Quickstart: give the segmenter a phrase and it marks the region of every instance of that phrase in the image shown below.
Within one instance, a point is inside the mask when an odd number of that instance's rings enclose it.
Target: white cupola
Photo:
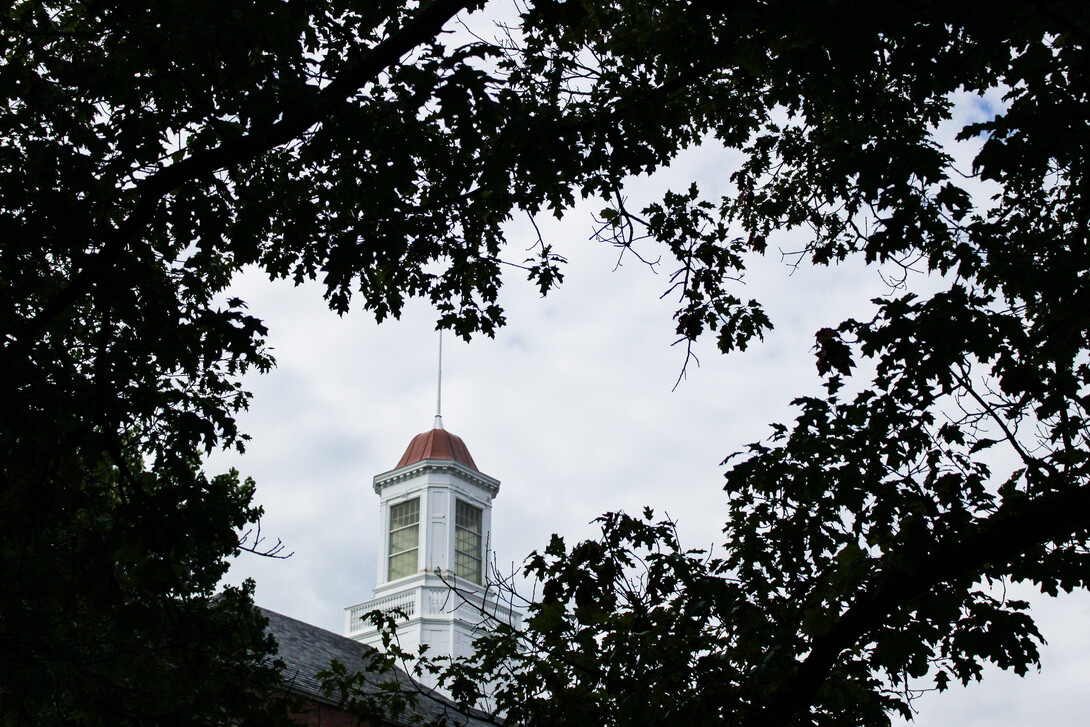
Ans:
[[[414,437],[395,468],[374,477],[374,490],[379,496],[381,535],[378,576],[373,599],[346,609],[346,636],[381,649],[381,635],[365,617],[370,610],[401,611],[397,633],[402,648],[414,652],[419,644],[428,643],[430,655],[469,656],[472,652],[472,642],[479,630],[499,621],[516,623],[520,615],[498,599],[489,587],[492,499],[498,494],[500,481],[479,471],[462,438],[446,431],[438,414],[432,429]]]

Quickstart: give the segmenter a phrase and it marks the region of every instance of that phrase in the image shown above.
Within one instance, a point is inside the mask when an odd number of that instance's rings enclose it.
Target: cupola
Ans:
[[[347,608],[347,636],[380,649],[382,636],[364,617],[373,610],[402,613],[397,632],[401,648],[412,651],[420,644],[427,644],[432,655],[469,656],[473,641],[480,631],[498,622],[517,624],[521,615],[496,600],[493,591],[488,589],[491,555],[492,501],[499,491],[500,481],[480,471],[463,440],[445,429],[438,415],[432,429],[414,436],[395,468],[374,477],[373,486],[379,497],[381,532],[377,581],[372,600]]]

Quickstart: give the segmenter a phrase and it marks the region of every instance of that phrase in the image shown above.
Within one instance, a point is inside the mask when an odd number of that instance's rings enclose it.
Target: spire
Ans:
[[[437,385],[437,399],[436,414],[433,427],[435,429],[444,429],[441,416],[442,369],[442,329],[439,330],[438,374]]]
[[[436,413],[432,429],[417,435],[413,438],[398,464],[397,469],[425,460],[452,460],[467,466],[472,470],[479,471],[463,440],[459,437],[445,430],[441,416],[442,364],[442,332],[440,329],[438,367]]]

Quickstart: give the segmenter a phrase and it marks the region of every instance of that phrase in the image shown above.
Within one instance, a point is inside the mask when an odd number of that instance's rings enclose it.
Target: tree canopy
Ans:
[[[988,584],[1028,580],[1048,593],[1086,587],[1088,398],[1087,49],[1090,15],[1082,3],[675,2],[542,0],[517,5],[502,32],[480,30],[494,6],[478,1],[250,0],[244,3],[25,0],[3,12],[0,141],[0,398],[3,469],[0,484],[0,710],[15,721],[150,722],[171,714],[220,723],[249,714],[268,650],[245,590],[212,598],[225,558],[242,546],[236,533],[257,518],[248,483],[200,472],[201,455],[219,446],[244,446],[233,417],[248,402],[237,376],[270,366],[262,324],[222,292],[244,266],[298,281],[321,277],[331,309],[397,316],[410,296],[431,300],[441,325],[468,337],[503,325],[500,266],[515,261],[543,293],[562,281],[562,263],[544,239],[530,260],[507,260],[505,224],[515,213],[562,214],[583,199],[602,200],[598,237],[634,253],[657,246],[676,262],[677,334],[686,342],[711,334],[724,352],[744,348],[771,326],[758,301],[740,298],[735,279],[786,230],[806,234],[798,264],[829,265],[847,259],[929,272],[939,292],[896,291],[879,302],[877,315],[816,332],[817,363],[827,394],[798,400],[799,417],[730,461],[724,555],[716,561],[679,551],[667,525],[608,517],[602,539],[567,549],[559,540],[529,563],[550,589],[529,617],[532,665],[555,677],[512,682],[511,704],[550,710],[591,698],[604,723],[627,724],[674,714],[756,724],[863,724],[903,707],[911,679],[972,680],[985,660],[1021,672],[1036,662],[1039,637],[1023,603],[1005,598]],[[639,211],[626,207],[625,185],[711,138],[742,155],[728,194],[715,200],[693,185]],[[612,662],[671,687],[652,716],[611,676]],[[960,167],[941,140],[950,127],[977,151]],[[624,591],[638,554],[648,563],[642,587]],[[972,98],[980,117],[961,123],[952,111]]]

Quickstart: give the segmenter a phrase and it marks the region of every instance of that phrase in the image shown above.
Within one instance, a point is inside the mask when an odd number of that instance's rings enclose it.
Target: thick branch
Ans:
[[[195,155],[163,169],[145,179],[138,187],[141,192],[141,204],[150,199],[152,204],[180,185],[192,180],[204,178],[215,172],[253,159],[261,154],[296,139],[313,126],[321,122],[335,106],[377,79],[380,75],[413,49],[435,38],[446,23],[469,4],[471,0],[435,0],[402,28],[365,53],[340,72],[337,77],[318,93],[315,102],[308,107],[285,109],[281,119],[266,127],[254,130],[206,152]]]
[[[403,27],[353,61],[328,85],[318,93],[312,105],[284,110],[279,120],[267,126],[254,129],[236,138],[222,141],[217,147],[194,155],[156,171],[136,184],[136,204],[124,222],[106,239],[102,249],[88,260],[67,286],[38,312],[18,337],[25,341],[36,340],[49,324],[89,290],[93,282],[123,255],[130,240],[149,224],[154,210],[164,197],[184,184],[209,177],[219,171],[254,160],[262,154],[297,139],[313,126],[325,119],[332,109],[378,77],[407,53],[438,36],[446,22],[470,4],[471,0],[434,0]]]
[[[979,524],[972,535],[954,534],[938,539],[929,547],[923,547],[902,566],[889,571],[872,589],[860,595],[828,632],[814,640],[811,650],[791,679],[768,699],[768,707],[752,722],[762,727],[787,724],[811,705],[819,689],[829,676],[842,653],[863,641],[866,635],[886,622],[888,616],[914,598],[941,584],[977,578],[988,564],[1007,564],[1037,545],[1064,540],[1090,528],[1090,483],[1074,488],[1039,496],[1030,501],[1010,502]]]

